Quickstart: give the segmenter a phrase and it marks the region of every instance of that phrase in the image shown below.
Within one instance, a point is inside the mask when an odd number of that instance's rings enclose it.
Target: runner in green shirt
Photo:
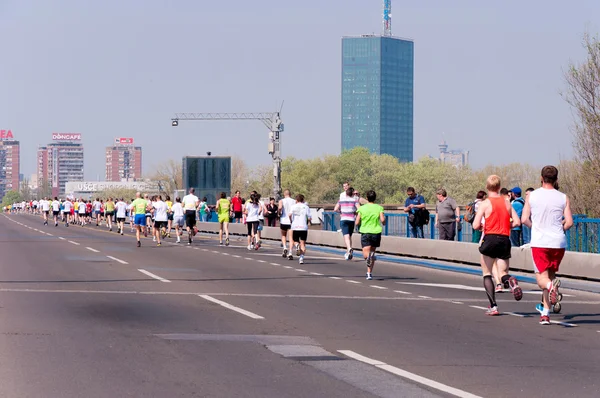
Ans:
[[[225,231],[226,240],[225,242],[226,246],[229,246],[229,235],[228,226],[230,218],[230,213],[231,203],[226,197],[226,193],[221,191],[220,198],[215,207],[216,211],[218,215],[218,220],[220,224],[219,237],[219,244],[222,245],[223,243],[223,231]]]
[[[134,222],[136,229],[137,247],[141,247],[140,237],[142,229],[146,227],[146,213],[148,209],[148,204],[146,200],[141,198],[141,193],[137,191],[136,195],[136,199],[131,203],[130,208],[135,214]]]
[[[361,206],[357,211],[356,225],[360,225],[359,230],[361,234],[361,243],[363,256],[366,261],[367,269],[366,280],[372,280],[372,271],[374,267],[376,258],[375,255],[376,248],[380,246],[382,230],[382,225],[385,225],[385,217],[383,207],[374,203],[376,199],[376,192],[372,190],[367,192],[367,196],[368,204]]]

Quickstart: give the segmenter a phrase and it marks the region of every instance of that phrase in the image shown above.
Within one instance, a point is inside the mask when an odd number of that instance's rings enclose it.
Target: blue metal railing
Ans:
[[[574,218],[574,225],[567,233],[567,250],[572,251],[592,253],[600,253],[600,219],[591,219],[577,214]],[[383,235],[390,236],[410,237],[410,226],[408,222],[408,218],[406,214],[388,213],[386,216],[386,224],[383,230]],[[328,231],[338,231],[340,228],[340,214],[333,212],[323,212],[323,218],[322,229]],[[471,224],[465,221],[461,215],[460,228],[457,233],[457,240],[461,242],[472,242],[473,236],[473,229]],[[439,236],[437,228],[435,226],[435,215],[431,214],[429,224],[423,226],[424,237],[427,239],[437,239]],[[529,227],[523,226],[524,231],[524,235],[530,235]]]

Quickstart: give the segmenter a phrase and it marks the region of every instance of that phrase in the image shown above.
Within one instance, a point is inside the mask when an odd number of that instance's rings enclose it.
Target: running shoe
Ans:
[[[486,310],[486,315],[493,316],[498,316],[499,314],[499,312],[497,306],[493,306],[495,307],[488,307],[487,312]]]
[[[69,224],[67,223],[64,225],[67,227],[69,227]]]
[[[502,284],[497,284],[495,290],[496,293],[503,293],[503,288]]]
[[[123,237],[124,234],[122,230],[120,233],[120,235],[122,235]]]
[[[540,314],[544,314],[543,313],[544,308],[542,303],[538,303],[535,308]]]
[[[508,281],[509,286],[513,294],[516,301],[520,301],[522,298],[523,294],[522,290],[519,286],[516,278],[511,276],[509,280]]]
[[[344,255],[344,258],[345,260],[349,260],[349,254],[347,251]]]
[[[220,240],[219,245],[222,246],[223,244],[222,240],[221,242]]]
[[[137,241],[137,247],[141,247],[141,242],[139,241]]]
[[[157,246],[161,246],[161,245],[160,241],[158,244],[157,242]]]
[[[540,318],[540,325],[550,325],[550,319],[548,315],[542,315]]]
[[[353,258],[353,249],[350,249],[348,253],[348,260],[352,260]]]
[[[148,236],[148,232],[145,228],[144,230],[144,237],[147,237]]]
[[[559,301],[559,288],[561,284],[561,280],[554,278],[556,279],[552,280],[552,284],[549,290],[549,296],[550,304],[554,305]]]
[[[366,265],[367,267],[371,267],[372,262],[371,259],[371,255],[369,255],[366,260]]]
[[[304,264],[304,256],[302,255],[300,255],[299,260],[299,264]]]
[[[192,239],[191,235],[189,236],[188,237],[188,245],[191,245],[192,241]]]
[[[296,256],[300,256],[301,254],[300,245],[298,244],[296,245],[295,246]]]
[[[229,239],[230,238],[226,238],[225,245],[228,246],[229,246],[229,242],[230,244]]]
[[[179,236],[178,235],[176,243],[180,243],[181,241]]]
[[[289,254],[287,258],[289,259],[287,260],[293,260],[293,255],[291,254]]]
[[[253,249],[252,245],[248,245],[247,247],[247,251],[248,249],[249,251]]]
[[[284,258],[288,257],[288,250],[286,249],[284,249],[282,254],[282,258]]]
[[[153,242],[156,242],[156,238],[157,237],[153,236]]]
[[[366,276],[366,280],[372,280],[373,278],[371,273],[367,273]]]

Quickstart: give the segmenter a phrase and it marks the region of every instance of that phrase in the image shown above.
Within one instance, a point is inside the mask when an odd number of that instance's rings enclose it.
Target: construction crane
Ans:
[[[383,35],[389,37],[393,36],[392,35],[392,0],[383,0],[383,5],[384,9],[383,14]]]
[[[173,127],[177,127],[180,121],[230,120],[257,120],[262,122],[269,130],[269,134],[268,153],[272,156],[273,164],[273,180],[274,184],[273,191],[273,195],[277,201],[281,198],[281,148],[280,135],[284,130],[284,125],[280,116],[281,112],[244,113],[176,113],[174,118],[171,119]]]

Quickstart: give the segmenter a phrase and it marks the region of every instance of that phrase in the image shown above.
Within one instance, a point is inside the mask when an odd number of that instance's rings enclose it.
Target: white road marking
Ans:
[[[426,296],[417,296],[420,298],[426,299],[430,299],[432,297]]]
[[[107,256],[107,258],[111,259],[122,264],[123,264],[127,265],[128,263],[128,262],[121,260],[112,256]]]
[[[66,240],[66,238],[62,237],[57,237],[61,240]]]
[[[266,263],[266,261],[262,260],[256,260],[257,262],[262,263]]]
[[[49,236],[55,236],[53,234],[47,233],[45,233]]]
[[[244,259],[249,261],[253,261],[253,259],[248,257],[244,257]]]
[[[395,282],[399,284],[420,286],[445,288],[452,289],[472,291],[485,291],[484,287],[477,287],[469,286],[458,284],[449,284],[427,283],[405,282]],[[541,290],[523,290],[523,294],[541,294]],[[567,294],[563,294],[564,297],[575,297],[577,296]],[[504,292],[508,292],[510,290],[504,290]]]
[[[270,263],[270,265],[279,266],[281,265],[277,263]]]
[[[478,306],[471,306],[473,305],[469,306],[469,307],[482,310],[486,310],[489,308]]]
[[[208,252],[210,250],[206,249],[202,249],[202,251]],[[238,257],[239,257],[239,256],[238,255]]]
[[[456,304],[465,304],[463,302],[455,301],[450,301],[451,303]]]
[[[296,271],[301,272],[308,272],[306,270],[300,269],[295,269]]]
[[[249,317],[253,319],[264,319],[264,317],[238,307],[232,305],[223,301],[214,298],[208,295],[199,295],[199,297],[201,297],[209,301],[231,310],[239,313]]]
[[[87,250],[97,253],[99,253],[99,251],[95,249],[90,247],[86,247]]]
[[[378,289],[386,290],[389,288],[380,286],[374,285],[370,285],[370,287]]]
[[[225,256],[229,256],[229,253],[220,253]]]
[[[219,254],[221,253],[218,251],[213,250],[212,253]]]
[[[282,266],[287,269],[291,269],[294,267],[290,266]]]
[[[310,272],[311,275],[320,276],[324,276],[324,274],[314,272]]]
[[[347,282],[355,284],[361,284],[362,282],[351,280],[347,280]]]
[[[413,294],[408,292],[398,290],[394,290],[394,292],[407,295]]]
[[[75,245],[79,245],[81,244],[73,241],[71,241],[69,240],[68,242]]]
[[[330,276],[332,277],[328,277],[331,279],[338,280],[343,279],[340,277]]]
[[[523,318],[528,317],[530,316],[522,314],[511,312],[504,312],[502,313],[507,314],[509,315]]]
[[[481,398],[477,396],[467,392],[435,381],[387,364],[383,362],[363,356],[352,351],[346,350],[338,350],[339,353],[356,360],[371,365],[388,372],[440,391],[462,398]]]
[[[556,321],[551,320],[550,323],[559,325],[569,327],[577,327],[577,325],[575,324],[568,323],[564,322]]]
[[[241,258],[241,256],[237,255],[232,255],[232,257],[237,258]]]
[[[150,272],[143,269],[139,269],[137,270],[144,274],[158,280],[162,282],[166,282],[167,283],[172,281],[165,279]]]

